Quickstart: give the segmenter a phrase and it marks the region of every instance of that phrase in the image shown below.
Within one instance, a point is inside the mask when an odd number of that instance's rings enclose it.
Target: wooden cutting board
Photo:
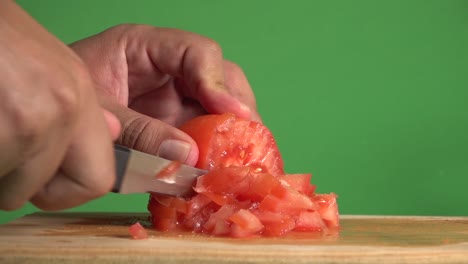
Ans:
[[[0,227],[0,263],[74,263],[86,261],[93,263],[188,263],[192,264],[203,263],[392,263],[468,263],[468,217],[413,217],[369,216],[342,216],[341,231],[324,235],[297,234],[283,238],[269,239],[240,239],[214,238],[190,234],[168,234],[150,231],[150,240],[131,240],[128,231],[128,226],[136,221],[146,222],[147,214],[77,213],[35,213]]]

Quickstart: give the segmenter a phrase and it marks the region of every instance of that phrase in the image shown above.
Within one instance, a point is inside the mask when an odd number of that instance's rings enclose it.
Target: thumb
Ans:
[[[180,130],[161,121],[139,113],[124,106],[116,104],[114,104],[108,109],[120,120],[121,126],[121,133],[117,140],[118,143],[136,150],[159,156],[166,159],[180,161],[189,165],[194,166],[198,159],[198,148],[194,140],[185,133]]]

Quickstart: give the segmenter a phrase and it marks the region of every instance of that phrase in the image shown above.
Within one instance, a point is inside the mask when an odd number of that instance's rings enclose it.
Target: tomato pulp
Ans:
[[[151,194],[148,206],[153,226],[160,231],[187,230],[219,236],[243,237],[266,236],[279,236],[295,231],[323,232],[331,228],[339,228],[339,214],[335,194],[315,194],[315,185],[311,184],[311,174],[285,174],[282,157],[273,136],[266,126],[259,123],[240,119],[231,114],[221,115],[207,115],[195,118],[180,128],[189,135],[198,143],[199,153],[198,168],[209,170],[206,175],[199,177],[194,188],[197,194],[189,199]]]

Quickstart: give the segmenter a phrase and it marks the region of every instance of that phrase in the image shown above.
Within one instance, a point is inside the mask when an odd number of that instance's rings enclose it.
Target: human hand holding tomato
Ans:
[[[216,42],[196,34],[180,30],[138,25],[121,25],[70,45],[86,63],[97,86],[97,92],[103,105],[117,116],[122,124],[122,133],[118,139],[119,143],[138,150],[194,165],[198,158],[198,148],[190,136],[176,128],[194,117],[208,113],[220,113],[231,112],[242,118],[262,121],[257,111],[254,94],[242,70],[234,63],[224,60],[219,46]]]
[[[89,73],[83,63],[75,53],[49,33],[21,9],[13,0],[0,1],[0,96],[1,100],[0,113],[0,210],[13,210],[22,206],[25,202],[30,201],[39,208],[47,210],[56,210],[76,206],[106,193],[110,190],[114,181],[114,158],[110,127],[115,137],[118,133],[119,125],[115,117],[107,112],[107,125],[103,110],[98,103]]]

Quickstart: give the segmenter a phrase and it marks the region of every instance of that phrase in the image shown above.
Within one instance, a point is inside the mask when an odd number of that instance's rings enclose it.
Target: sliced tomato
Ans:
[[[146,239],[148,238],[148,234],[147,232],[142,225],[138,222],[137,222],[129,227],[129,232],[132,238],[137,240]]]
[[[200,157],[197,167],[210,170],[207,174],[198,178],[194,189],[197,194],[188,199],[170,197],[152,194],[148,205],[153,225],[158,230],[167,231],[179,228],[219,236],[243,237],[266,236],[282,236],[294,230],[304,232],[323,232],[339,226],[339,217],[335,194],[315,194],[315,185],[311,184],[311,174],[284,174],[282,160],[277,147],[269,130],[261,124],[249,121],[241,120],[230,114],[202,116],[189,122],[181,128],[195,139],[199,147]]]
[[[196,192],[201,193],[209,193],[224,194],[229,193],[234,195],[246,192],[250,185],[250,177],[248,177],[250,173],[250,168],[246,167],[228,167],[230,168],[215,169],[209,172],[209,173],[198,178],[195,188],[194,188]]]
[[[271,132],[262,124],[237,118],[232,114],[222,114],[220,115],[207,115],[198,117],[184,124],[180,129],[192,137],[197,143],[199,150],[199,159],[196,167],[211,170],[217,168],[221,168],[235,166],[239,167],[244,166],[248,166],[259,172],[261,171],[268,172],[274,175],[279,175],[284,174],[284,169],[282,157]]]

